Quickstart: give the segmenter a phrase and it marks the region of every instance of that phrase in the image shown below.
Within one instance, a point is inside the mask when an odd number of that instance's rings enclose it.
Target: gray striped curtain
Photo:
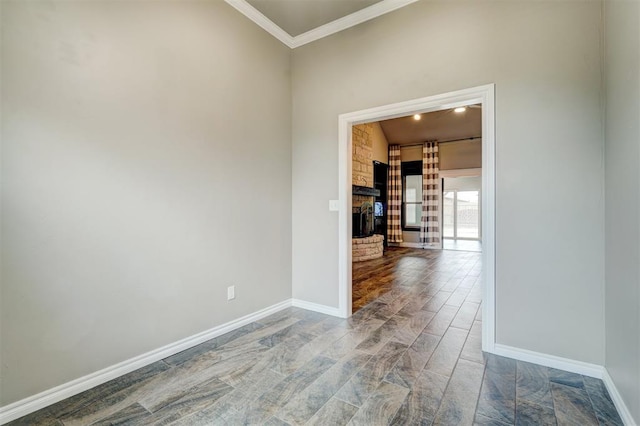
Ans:
[[[440,243],[439,206],[440,191],[438,142],[425,142],[423,146],[423,153],[422,158],[423,166],[422,173],[423,177],[422,194],[422,208],[420,234],[420,242],[423,244],[436,243]]]
[[[388,242],[395,243],[403,242],[402,234],[401,221],[402,187],[400,145],[390,145],[389,150],[388,192],[388,221],[387,225],[388,237]]]

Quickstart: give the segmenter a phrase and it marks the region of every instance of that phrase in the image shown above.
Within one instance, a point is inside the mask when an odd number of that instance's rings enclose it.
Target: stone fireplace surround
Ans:
[[[375,259],[379,258],[383,256],[383,248],[384,237],[381,235],[375,234],[367,237],[355,238],[352,239],[352,262],[358,262]]]
[[[352,182],[353,186],[352,204],[355,210],[360,207],[366,202],[373,205],[375,201],[375,196],[379,195],[379,191],[374,189],[372,152],[373,144],[372,138],[373,130],[373,122],[353,126],[352,131],[352,141],[353,145],[352,158]],[[383,256],[384,243],[384,236],[375,234],[364,237],[352,237],[352,262],[360,262],[379,258]]]

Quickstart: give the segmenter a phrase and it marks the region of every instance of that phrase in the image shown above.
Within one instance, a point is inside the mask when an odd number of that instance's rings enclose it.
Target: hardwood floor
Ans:
[[[352,305],[354,313],[359,309],[384,294],[395,288],[403,288],[407,286],[421,286],[447,284],[443,291],[452,292],[461,287],[455,299],[461,298],[463,293],[473,291],[471,298],[475,303],[480,303],[481,299],[480,287],[481,253],[473,252],[456,252],[393,247],[387,247],[382,258],[363,262],[353,263],[352,270]]]
[[[393,256],[376,262],[387,277],[379,279],[379,296],[346,320],[296,308],[287,309],[63,401],[11,423],[15,425],[303,425],[507,425],[622,424],[601,380],[482,353],[480,328],[479,253],[400,249],[392,251]]]

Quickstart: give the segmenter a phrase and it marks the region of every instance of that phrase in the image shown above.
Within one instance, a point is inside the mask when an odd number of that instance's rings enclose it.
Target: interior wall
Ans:
[[[290,50],[224,2],[210,1],[1,1],[2,148],[1,405],[5,405],[290,298],[291,294],[291,125]],[[226,287],[235,284],[236,300],[226,302]]]
[[[299,299],[334,307],[338,307],[338,215],[326,209],[327,200],[338,198],[338,173],[337,118],[339,114],[486,84],[496,83],[496,218],[496,251],[497,343],[598,364],[604,363],[604,311],[603,307],[604,257],[604,218],[600,35],[601,8],[599,2],[553,2],[431,1],[416,3],[293,51],[293,294]],[[540,173],[541,166],[557,173]]]
[[[640,424],[640,199],[640,6],[637,1],[605,1],[606,127],[605,135],[606,229],[606,294],[606,367],[617,388],[636,421],[632,424]]]
[[[444,143],[439,145],[439,166],[440,170],[470,169],[482,167],[482,139],[467,140]]]
[[[480,139],[468,140],[444,143],[439,145],[439,170],[445,170],[482,168],[482,143]],[[422,161],[422,148],[419,146],[410,146],[401,149],[401,161]]]
[[[407,147],[401,147],[401,162],[418,161],[422,161],[422,146],[409,146]]]
[[[372,132],[371,136],[373,143],[373,160],[378,161],[385,164],[388,164],[388,143],[385,135],[379,123],[374,121],[372,128]]]
[[[463,191],[468,190],[476,190],[480,191],[482,186],[481,176],[475,176],[471,177],[464,177],[448,178],[444,178],[444,190],[459,190]]]

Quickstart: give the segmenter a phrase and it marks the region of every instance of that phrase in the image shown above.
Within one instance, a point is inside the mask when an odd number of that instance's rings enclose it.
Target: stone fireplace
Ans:
[[[375,259],[379,258],[383,256],[383,246],[384,238],[382,235],[374,234],[369,237],[359,238],[352,238],[352,262],[358,262]]]
[[[372,235],[374,232],[374,222],[373,197],[366,197],[371,199],[370,200],[362,201],[358,206],[354,205],[352,208],[352,236],[356,238],[361,237],[366,237]]]
[[[353,145],[352,160],[352,182],[353,186],[352,199],[352,262],[358,262],[382,257],[384,236],[374,234],[374,209],[375,197],[380,195],[380,191],[374,188],[372,141],[371,137],[372,131],[372,124],[363,124],[352,127],[352,141]]]

